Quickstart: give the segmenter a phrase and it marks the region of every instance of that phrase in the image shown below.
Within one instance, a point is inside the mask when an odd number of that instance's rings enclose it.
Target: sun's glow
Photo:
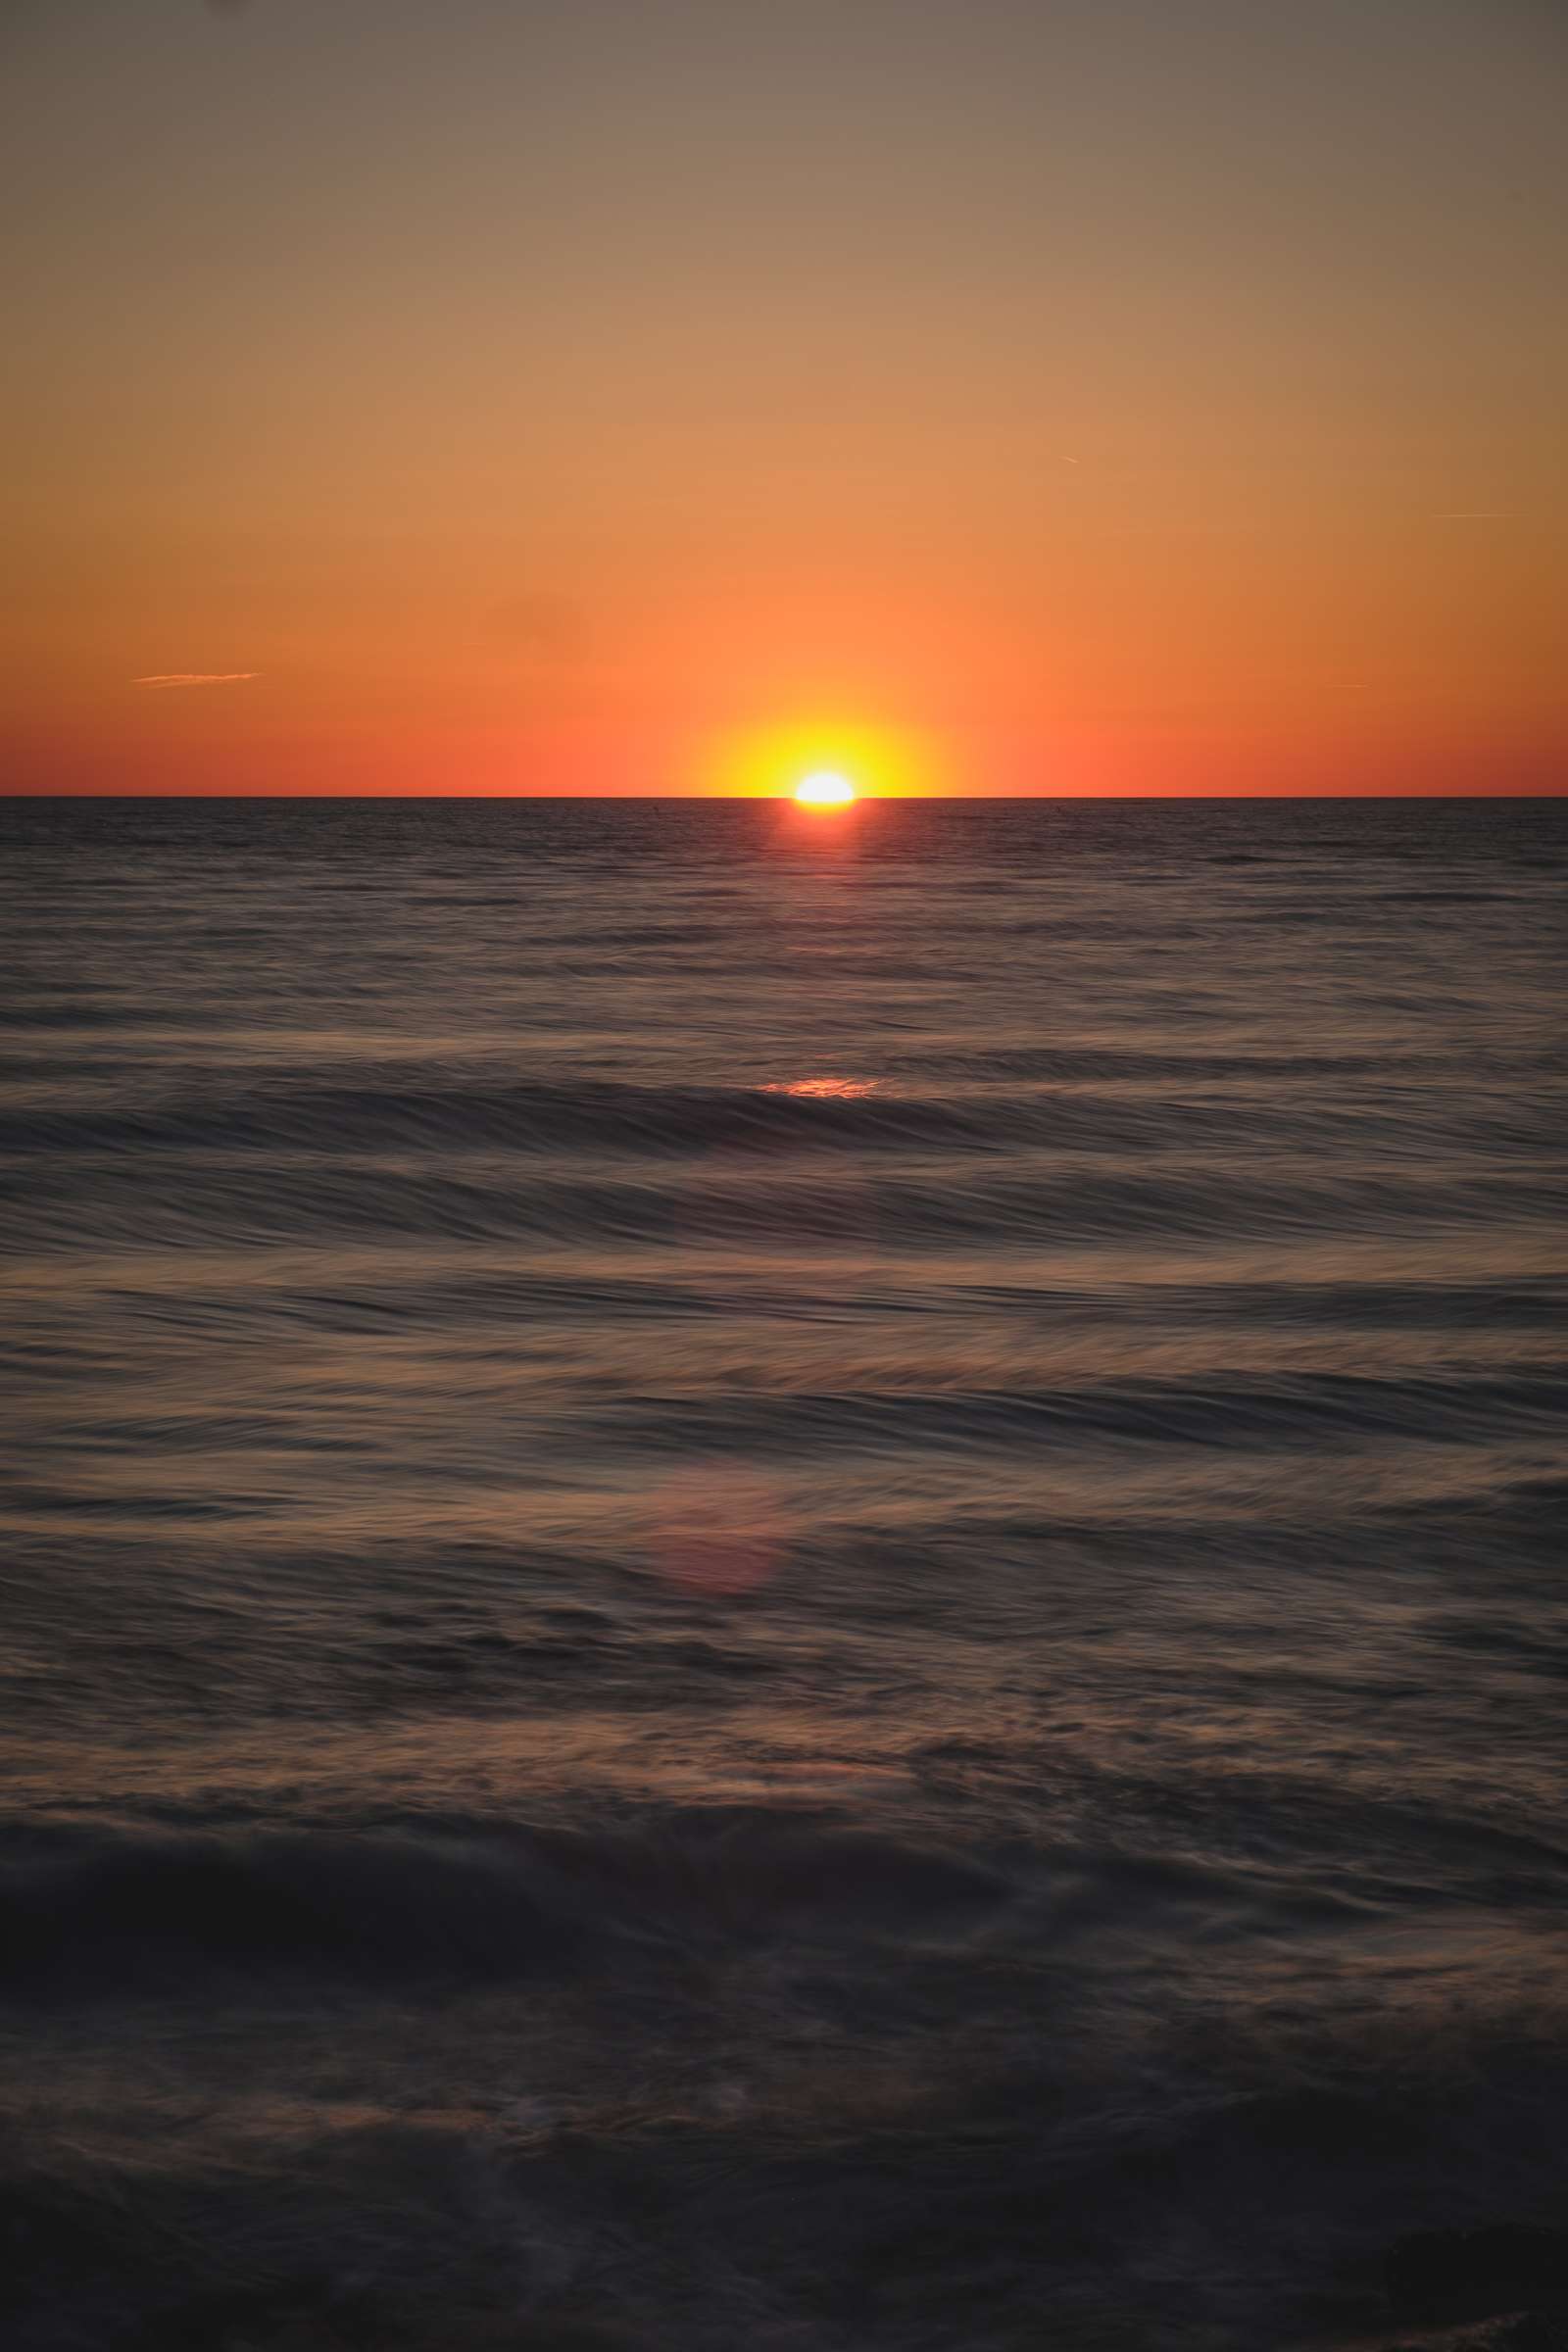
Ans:
[[[779,798],[808,808],[839,809],[854,803],[938,792],[945,789],[937,748],[932,740],[909,730],[852,719],[830,711],[808,719],[735,727],[709,739],[693,764],[702,788],[718,794]],[[815,787],[829,781],[838,789],[820,796]]]
[[[857,796],[854,788],[846,777],[834,770],[817,770],[804,777],[795,788],[794,798],[798,803],[814,808],[841,808],[852,804]]]

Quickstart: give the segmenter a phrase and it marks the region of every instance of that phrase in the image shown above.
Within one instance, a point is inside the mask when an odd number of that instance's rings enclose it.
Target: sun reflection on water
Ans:
[[[878,1089],[879,1081],[821,1075],[765,1083],[760,1091],[801,1098],[845,1100],[864,1098]]]

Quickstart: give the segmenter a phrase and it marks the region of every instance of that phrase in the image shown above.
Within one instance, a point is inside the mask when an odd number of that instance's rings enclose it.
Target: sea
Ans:
[[[1420,2248],[1513,2244],[1534,2277],[1568,2221],[1568,801],[865,801],[838,815],[768,802],[73,800],[0,808],[0,2338],[32,2352],[1227,2352],[1402,2342],[1510,2303]]]

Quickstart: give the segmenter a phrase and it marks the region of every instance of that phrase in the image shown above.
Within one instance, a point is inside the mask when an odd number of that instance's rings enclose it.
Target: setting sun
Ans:
[[[833,771],[822,770],[807,775],[795,788],[794,798],[798,803],[815,808],[840,808],[852,804],[857,797],[854,788],[844,776]]]
[[[761,720],[714,733],[694,755],[692,772],[699,789],[724,796],[762,797],[821,810],[841,809],[863,801],[925,795],[955,788],[933,737],[896,724],[855,717],[835,709],[790,719]]]

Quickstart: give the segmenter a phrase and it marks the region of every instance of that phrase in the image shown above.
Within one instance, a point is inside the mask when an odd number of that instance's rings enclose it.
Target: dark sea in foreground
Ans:
[[[3,913],[0,1966],[0,2332],[9,2352],[1001,2352],[1406,2342],[1550,2301],[1567,2283],[1568,2094],[1568,1615],[1564,1600],[1568,802],[880,803],[829,819],[762,804],[14,802],[0,811]]]

